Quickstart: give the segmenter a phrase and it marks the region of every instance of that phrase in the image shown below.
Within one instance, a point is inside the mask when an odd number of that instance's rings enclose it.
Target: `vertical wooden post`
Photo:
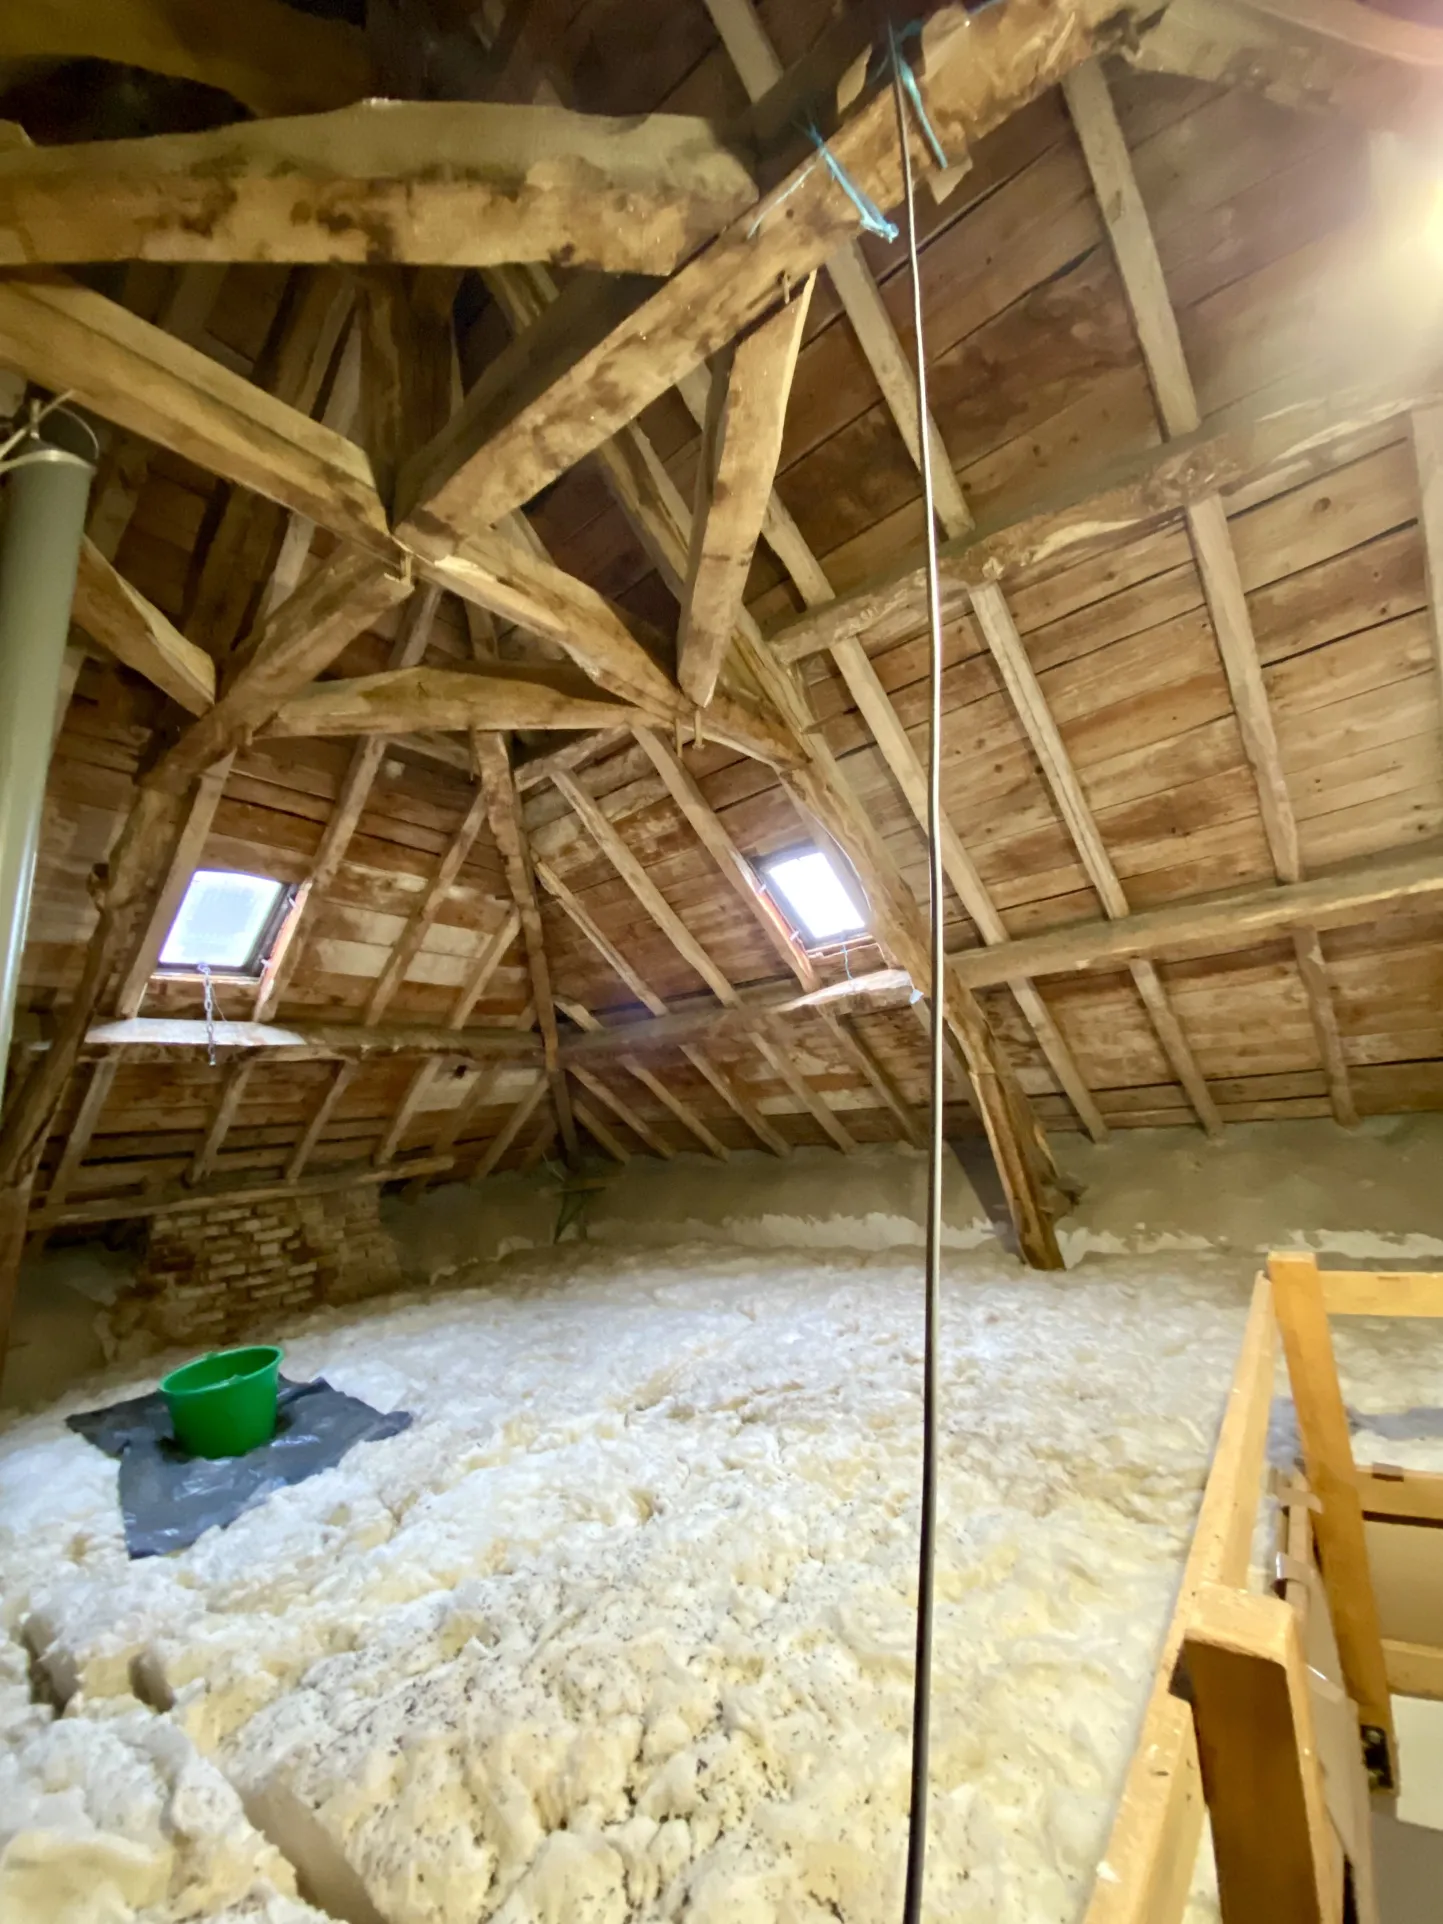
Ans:
[[[1270,1254],[1268,1270],[1295,1403],[1307,1478],[1322,1507],[1314,1522],[1323,1575],[1347,1690],[1357,1705],[1370,1774],[1383,1789],[1397,1786],[1396,1747],[1379,1618],[1370,1573],[1356,1471],[1316,1257],[1309,1253]]]

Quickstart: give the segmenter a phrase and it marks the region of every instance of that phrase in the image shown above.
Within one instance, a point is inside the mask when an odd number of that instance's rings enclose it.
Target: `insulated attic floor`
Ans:
[[[235,1795],[302,1873],[302,1889],[335,1916],[394,1924],[602,1924],[685,1915],[690,1924],[892,1924],[902,1871],[914,1600],[920,1295],[917,1257],[570,1248],[481,1271],[485,1287],[395,1298],[370,1312],[320,1313],[285,1333],[289,1374],[319,1374],[380,1406],[412,1409],[416,1424],[168,1559],[127,1562],[110,1461],[62,1428],[63,1413],[153,1384],[157,1365],[114,1373],[0,1435],[0,1564],[9,1684],[0,1780],[0,1912],[10,1924],[94,1924],[204,1917],[308,1919],[288,1864],[249,1824]],[[975,1253],[948,1263],[930,1908],[948,1919],[1073,1924],[1091,1887],[1175,1588],[1243,1324],[1247,1268],[1202,1257],[1108,1260],[1056,1281],[1027,1277]],[[1366,1408],[1443,1400],[1438,1360],[1388,1331],[1350,1343],[1346,1388]],[[22,1633],[63,1716],[32,1700]]]

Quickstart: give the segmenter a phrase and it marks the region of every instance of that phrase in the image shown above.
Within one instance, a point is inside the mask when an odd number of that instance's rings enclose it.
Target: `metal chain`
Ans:
[[[207,1048],[209,1065],[214,1068],[217,1063],[217,1055],[215,1037],[215,1005],[214,992],[210,967],[208,963],[201,963],[197,966],[202,977],[204,993],[204,1013],[206,1025]]]

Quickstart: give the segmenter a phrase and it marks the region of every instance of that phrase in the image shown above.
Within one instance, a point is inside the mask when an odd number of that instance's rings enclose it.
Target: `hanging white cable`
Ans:
[[[937,562],[937,543],[914,186],[908,134],[902,60],[893,40],[891,65],[904,191],[905,233],[912,293],[920,464],[925,513],[930,660],[929,668],[928,857],[930,929],[930,1046],[928,1181],[926,1224],[922,1466],[908,1847],[902,1924],[920,1924],[925,1880],[937,1511],[938,1345],[939,1338],[944,1085],[943,1060],[945,981],[943,870],[941,852],[940,738],[943,649]]]

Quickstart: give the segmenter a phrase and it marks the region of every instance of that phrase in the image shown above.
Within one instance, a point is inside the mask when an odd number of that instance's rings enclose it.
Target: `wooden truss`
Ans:
[[[1261,48],[1254,84],[1282,93],[1297,62],[1328,78],[1339,111],[1399,124],[1418,57],[1395,22],[1362,48],[1377,83],[1367,95],[1350,84],[1338,21],[1302,20],[1286,1],[1178,0],[1164,11],[1130,0],[1013,0],[994,10],[935,9],[918,50],[930,122],[945,151],[959,153],[1051,85],[1064,85],[1158,401],[1163,443],[992,523],[975,521],[858,242],[858,211],[794,133],[804,96],[850,180],[884,206],[900,192],[896,130],[887,86],[855,79],[866,24],[843,19],[799,75],[785,73],[750,0],[706,0],[752,108],[736,129],[664,114],[622,124],[577,112],[545,83],[529,102],[356,104],[376,83],[355,35],[261,5],[213,35],[214,75],[262,118],[221,132],[0,154],[0,356],[46,388],[66,390],[114,430],[80,571],[75,620],[89,642],[147,679],[173,704],[174,727],[144,775],[104,878],[84,971],[0,1122],[0,1303],[24,1237],[104,1204],[70,1199],[120,1060],[196,1046],[184,1023],[113,1027],[135,1017],[240,751],[256,738],[354,737],[350,767],[249,1022],[233,1028],[228,1069],[186,1176],[193,1197],[224,1178],[226,1142],[274,1059],[336,1062],[284,1171],[301,1184],[365,1058],[400,1051],[415,1060],[363,1170],[368,1180],[466,1156],[494,1078],[484,1067],[433,1148],[408,1150],[447,1062],[535,1061],[539,1078],[478,1155],[494,1168],[551,1097],[528,1156],[551,1128],[574,1155],[578,1122],[608,1153],[669,1152],[668,1126],[715,1155],[726,1145],[671,1080],[682,1061],[769,1150],[790,1146],[722,1053],[746,1049],[840,1151],[855,1137],[771,1024],[786,1005],[903,1139],[917,1141],[917,1116],[855,1014],[814,999],[825,989],[682,752],[687,733],[767,764],[804,825],[845,854],[868,896],[875,943],[906,985],[926,983],[925,921],[895,859],[817,728],[803,664],[828,654],[916,823],[925,819],[924,767],[866,647],[915,618],[921,579],[912,559],[839,596],[773,487],[789,388],[816,275],[824,271],[913,461],[932,447],[948,612],[974,623],[1096,898],[1100,919],[1015,938],[954,822],[941,830],[946,878],[977,939],[953,956],[941,1005],[949,1047],[994,1152],[1026,1259],[1055,1266],[1050,1157],[1016,1072],[976,992],[1004,986],[1083,1129],[1102,1139],[1107,1119],[1037,982],[1072,969],[1125,966],[1171,1073],[1208,1134],[1221,1117],[1157,959],[1286,930],[1338,1120],[1356,1116],[1318,930],[1443,888],[1443,864],[1420,854],[1354,877],[1306,876],[1220,490],[1265,472],[1303,479],[1360,427],[1412,415],[1425,504],[1436,494],[1443,361],[1200,417],[1145,211],[1096,55],[1125,46],[1140,63],[1204,72],[1221,46]],[[1017,577],[1184,515],[1265,825],[1277,886],[1201,903],[1135,912],[1011,612]],[[468,805],[380,970],[360,1026],[279,1023],[311,950],[314,908],[339,874],[390,746],[442,760],[471,782]],[[625,755],[687,824],[796,987],[741,989],[656,884],[587,774]],[[529,499],[591,454],[682,611],[674,676],[644,625],[549,558],[523,513]],[[154,443],[227,483],[183,634],[116,572],[113,557]],[[524,809],[549,795],[709,993],[707,1003],[663,1001],[590,914]],[[506,884],[445,1027],[426,1032],[384,1017],[484,833],[497,847]],[[296,263],[272,336],[249,376],[196,344],[223,262],[262,258]],[[555,996],[545,936],[548,915],[571,921],[648,1016],[623,1024]],[[64,31],[194,78],[182,13],[132,1]],[[57,270],[73,259],[183,262],[170,307],[155,324]],[[460,270],[479,269],[515,336],[463,393],[450,327]],[[674,387],[703,432],[696,498],[683,500],[637,417]],[[765,638],[742,595],[759,542],[783,568],[806,612]],[[524,1029],[485,1030],[471,1016],[519,937],[532,1001]],[[378,672],[327,675],[354,639],[395,608],[399,627]],[[437,609],[448,594],[465,605],[474,658],[435,657]],[[49,1184],[36,1192],[43,1150],[76,1077],[80,1110]],[[287,86],[263,78],[271,28],[299,55]],[[522,760],[514,733],[583,731]],[[226,205],[207,200],[225,156]]]

